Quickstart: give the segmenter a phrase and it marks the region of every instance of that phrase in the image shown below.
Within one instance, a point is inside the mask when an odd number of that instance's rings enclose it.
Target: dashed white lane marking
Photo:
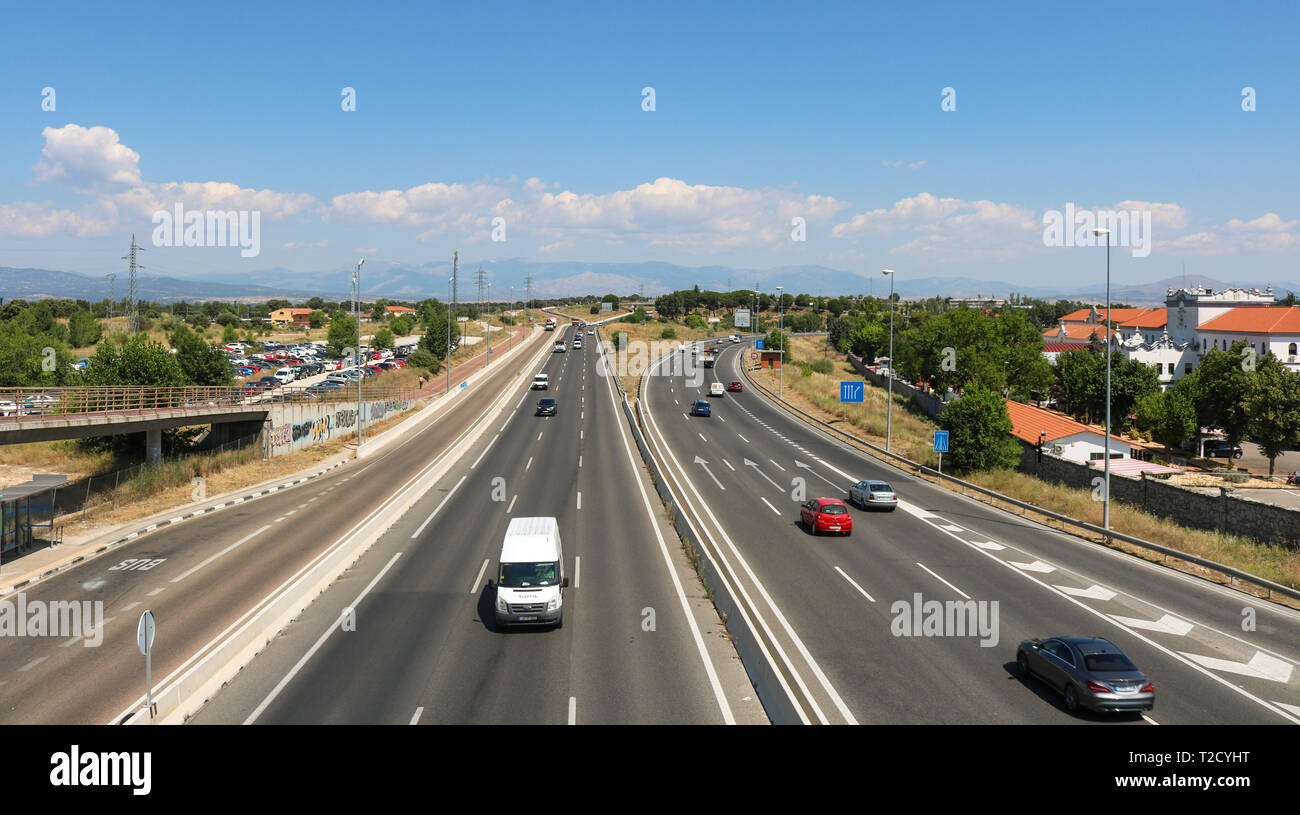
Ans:
[[[1007,561],[1013,566],[1023,571],[1043,573],[1050,573],[1055,571],[1055,567],[1045,563],[1040,560],[1036,560],[1031,563],[1027,563],[1012,561]]]
[[[1160,724],[1150,717],[1144,714],[1141,714],[1143,719],[1149,723],[1153,725],[1158,725]],[[1297,712],[1300,712],[1300,709],[1297,709]]]
[[[469,592],[471,595],[478,593],[479,588],[482,584],[483,575],[484,575],[489,564],[489,559],[485,559],[481,567]]]
[[[576,509],[581,510],[581,491],[577,491],[577,496]]]
[[[723,463],[734,472],[736,471],[735,469],[727,460],[723,459]]]
[[[947,531],[957,532],[964,531],[963,528],[954,524],[944,524],[940,526]]]
[[[1081,589],[1074,587],[1056,585],[1055,588],[1067,594],[1077,597],[1107,601],[1116,596],[1116,593],[1102,586],[1093,585],[1086,589]]]
[[[1000,551],[1005,549],[1006,547],[994,541],[970,541],[971,544],[980,548],[992,551]]]
[[[707,440],[702,434],[697,431],[697,435],[699,435],[702,440],[707,442]]]
[[[285,519],[288,516],[280,516],[273,521],[273,523],[277,523]]]
[[[537,439],[539,442],[542,437],[544,431],[538,433]]]
[[[580,454],[579,459],[578,465],[581,469],[582,466],[583,458]]]
[[[151,591],[147,593],[147,596],[151,597],[155,596],[159,594],[163,591],[165,591],[165,587],[161,587]]]
[[[718,417],[721,422],[725,423],[726,419],[720,416]]]
[[[839,573],[859,592],[871,602],[875,602],[874,598],[870,595],[848,575],[839,567],[836,565],[835,570]]]
[[[18,670],[20,672],[24,672],[30,670],[40,663],[46,660],[48,657],[43,656],[35,659],[28,663]]]
[[[1257,650],[1253,657],[1246,663],[1184,652],[1179,652],[1185,657],[1207,668],[1250,677],[1265,679],[1285,684],[1289,681],[1293,670],[1292,665]]]
[[[575,589],[580,585],[580,556],[575,556],[575,561],[574,578],[573,583]]]
[[[737,433],[737,436],[743,440],[746,444],[751,443],[741,434]]]
[[[915,564],[924,570],[966,599],[970,599],[969,595],[968,595],[927,567],[923,564],[918,562]]]
[[[531,466],[532,460],[533,462],[533,456],[532,458],[531,455],[526,464],[525,470],[527,471]]]
[[[760,500],[770,508],[773,512],[779,516],[780,512],[769,502],[764,497],[760,496]]]
[[[1165,613],[1159,620],[1151,620],[1111,615],[1116,620],[1130,627],[1178,636],[1184,636],[1194,628],[1194,624]]]
[[[129,604],[121,608],[119,612],[126,612],[132,609],[141,605],[141,602],[137,601]]]
[[[301,509],[306,507],[308,503],[303,503],[299,505],[298,505],[297,509]]]
[[[318,500],[318,497],[313,497],[308,500],[308,503]]]
[[[785,472],[785,468],[773,460],[769,458],[769,461],[775,465],[779,469]]]
[[[411,536],[414,539],[419,536],[438,513],[447,503],[458,488],[467,480],[467,476],[463,475],[457,483],[449,490],[447,494],[432,512]]]
[[[511,499],[507,511],[508,514],[512,512],[516,499],[517,501],[518,494],[515,494]]]
[[[568,709],[568,725],[576,725],[576,697],[570,697]]]
[[[417,725],[424,709],[422,706],[416,708],[415,712],[408,725]]]
[[[286,512],[284,517],[286,517],[290,516],[294,514],[299,510],[295,509],[290,511]]]

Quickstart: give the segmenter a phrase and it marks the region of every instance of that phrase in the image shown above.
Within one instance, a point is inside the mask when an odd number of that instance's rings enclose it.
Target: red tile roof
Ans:
[[[1142,314],[1130,319],[1124,320],[1119,324],[1121,328],[1135,328],[1139,329],[1144,328],[1157,329],[1164,328],[1167,323],[1167,309],[1152,309]]]
[[[1300,334],[1300,306],[1264,306],[1235,308],[1201,325],[1199,331],[1221,331],[1237,333],[1282,334]]]
[[[1013,425],[1012,434],[1025,441],[1035,445],[1039,441],[1040,431],[1046,431],[1045,441],[1050,442],[1069,436],[1081,433],[1088,433],[1098,436],[1104,436],[1103,432],[1069,418],[1053,412],[1010,400],[1006,400],[1007,411]],[[1112,440],[1125,444],[1133,444],[1130,440],[1112,436]]]
[[[1111,321],[1123,322],[1134,319],[1153,311],[1158,311],[1163,314],[1165,309],[1131,308],[1112,308],[1111,313]],[[1083,323],[1089,318],[1092,308],[1078,310],[1060,318],[1060,320],[1069,323]],[[1102,308],[1095,309],[1100,316],[1099,318],[1103,323],[1106,319],[1106,309]]]
[[[1046,352],[1063,352],[1088,348],[1089,344],[1085,342],[1063,342],[1045,341],[1043,350]]]
[[[1066,338],[1087,344],[1094,335],[1101,339],[1107,336],[1108,330],[1100,324],[1064,324]],[[1060,341],[1060,327],[1043,332],[1045,341]],[[1113,334],[1115,329],[1110,329],[1109,333]]]

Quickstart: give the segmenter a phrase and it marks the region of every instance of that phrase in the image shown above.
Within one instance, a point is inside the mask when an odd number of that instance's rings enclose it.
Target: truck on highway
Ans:
[[[569,580],[565,575],[563,554],[557,519],[553,517],[522,517],[512,519],[505,534],[499,556],[496,579],[489,582],[489,588],[495,588],[494,606],[496,627],[501,630],[511,626],[536,625],[552,625],[557,628],[562,627],[563,589],[568,588]]]
[[[547,317],[545,324],[545,331],[554,331],[556,328],[556,319],[553,317]]]

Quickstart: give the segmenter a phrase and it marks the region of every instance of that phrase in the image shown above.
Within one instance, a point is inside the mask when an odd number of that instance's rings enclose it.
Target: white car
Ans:
[[[530,389],[541,389],[546,390],[549,386],[549,381],[548,374],[544,373],[538,373],[533,379]]]
[[[554,346],[554,353],[566,353],[566,344],[562,341],[557,341]]]
[[[12,400],[4,400],[0,402],[0,416],[6,417],[18,415],[19,409],[17,403]]]
[[[587,332],[586,332],[588,336],[594,336],[594,329],[588,327]]]
[[[290,368],[280,368],[274,375],[274,378],[282,384],[287,384],[293,381],[296,377],[294,371]]]
[[[719,382],[713,382],[710,387],[709,396],[712,398],[724,396],[725,392],[723,384]]]

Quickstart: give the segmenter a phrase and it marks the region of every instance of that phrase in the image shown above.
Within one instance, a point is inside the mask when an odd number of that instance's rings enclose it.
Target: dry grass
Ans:
[[[56,473],[66,475],[71,481],[111,471],[114,465],[112,453],[83,453],[76,448],[73,441],[53,441],[0,446],[0,488],[27,482],[36,473]]]
[[[698,340],[724,335],[720,331],[705,329],[693,329],[678,323],[660,323],[655,320],[642,324],[616,322],[602,327],[602,332],[606,339],[607,352],[613,349],[610,338],[618,331],[628,334],[628,349],[635,348],[634,343],[644,343],[650,353],[635,359],[630,352],[628,371],[618,377],[630,403],[635,401],[638,383],[645,364],[651,358],[666,351],[674,351],[684,344]],[[662,339],[662,331],[671,326],[676,334],[673,339]]]
[[[1118,532],[1205,558],[1292,588],[1300,588],[1300,552],[1279,546],[1264,545],[1246,538],[1184,527],[1115,501],[1111,505],[1111,528]],[[840,378],[861,379],[841,354],[828,350],[823,340],[816,338],[793,338],[791,356],[802,361],[828,357],[835,361],[835,373],[805,375],[794,365],[787,367],[783,391],[788,402],[827,423],[844,428],[845,422],[838,398]],[[1013,469],[968,475],[969,482],[1050,511],[1096,525],[1102,524],[1102,503],[1093,500],[1091,491],[1048,482]],[[893,414],[892,451],[932,468],[938,457],[930,451],[935,424],[926,417],[911,413],[902,397],[897,396]],[[886,391],[867,382],[863,406],[849,406],[847,431],[884,446]],[[1139,547],[1112,541],[1107,545],[1155,562],[1165,562],[1172,567],[1222,583],[1230,582],[1227,577],[1179,559],[1170,559]],[[763,371],[752,374],[761,382],[776,391],[776,371]],[[1017,514],[1026,514],[1019,508],[975,494],[976,498]],[[1031,518],[1055,527],[1061,526],[1047,517],[1029,512]],[[1238,588],[1262,595],[1262,591],[1238,584]],[[1300,602],[1274,597],[1277,601],[1300,606]],[[861,450],[876,455],[871,449],[857,444]],[[1065,531],[1079,534],[1072,526]],[[945,488],[956,489],[945,481]],[[1090,538],[1102,542],[1099,536]]]

